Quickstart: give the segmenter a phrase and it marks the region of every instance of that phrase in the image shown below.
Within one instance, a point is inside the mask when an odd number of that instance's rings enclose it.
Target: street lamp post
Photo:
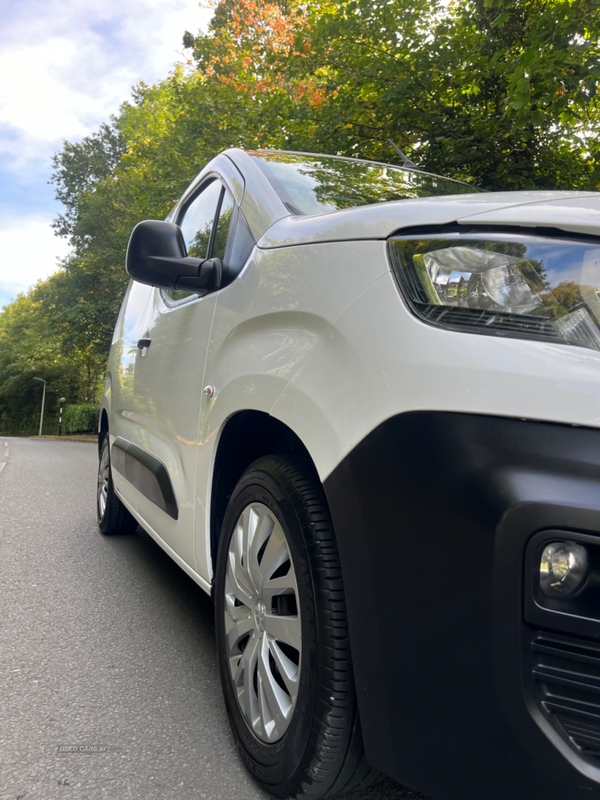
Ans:
[[[40,417],[39,436],[42,436],[43,419],[44,411],[45,398],[46,388],[46,380],[39,378],[35,377],[32,379],[39,381],[43,383],[43,391],[41,411]]]
[[[58,436],[60,437],[62,434],[62,419],[63,405],[66,401],[66,397],[60,397],[59,402],[59,417]]]

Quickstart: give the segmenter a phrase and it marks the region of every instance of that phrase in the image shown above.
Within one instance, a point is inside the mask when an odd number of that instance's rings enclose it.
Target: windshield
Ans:
[[[335,157],[278,152],[253,151],[248,153],[256,162],[290,212],[294,214],[312,215],[379,202],[434,196],[479,192],[480,190],[463,183],[429,174],[378,163]]]

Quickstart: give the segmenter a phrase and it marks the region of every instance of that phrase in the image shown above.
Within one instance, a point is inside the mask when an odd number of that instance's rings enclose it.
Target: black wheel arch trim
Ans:
[[[116,437],[112,443],[111,456],[111,465],[127,479],[137,490],[171,517],[178,520],[178,507],[172,483],[167,469],[163,462],[145,450],[121,437]]]
[[[600,799],[600,767],[591,767],[561,744],[535,712],[522,673],[530,631],[524,619],[524,563],[527,544],[537,531],[548,529],[573,530],[600,537],[600,430],[563,424],[451,412],[409,412],[388,419],[361,441],[323,482],[335,527],[345,588],[356,685],[367,758],[376,767],[408,787],[445,800],[503,800],[510,795],[526,800]]]

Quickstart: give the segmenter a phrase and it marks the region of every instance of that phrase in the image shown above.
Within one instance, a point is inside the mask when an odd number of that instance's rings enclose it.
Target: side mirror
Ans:
[[[126,271],[136,281],[153,286],[172,289],[181,289],[202,294],[218,289],[221,285],[222,267],[219,259],[200,259],[187,256],[185,242],[180,227],[174,223],[152,220],[148,220],[139,223],[132,232],[128,245],[126,257]]]

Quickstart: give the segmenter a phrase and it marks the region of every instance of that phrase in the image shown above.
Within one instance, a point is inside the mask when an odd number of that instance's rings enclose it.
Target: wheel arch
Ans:
[[[248,466],[261,456],[276,454],[292,454],[302,459],[320,480],[315,464],[308,450],[298,435],[286,424],[264,412],[255,410],[241,410],[232,415],[226,422],[221,432],[217,446],[212,476],[210,511],[210,542],[212,567],[214,572],[223,519],[231,495],[237,483]]]

